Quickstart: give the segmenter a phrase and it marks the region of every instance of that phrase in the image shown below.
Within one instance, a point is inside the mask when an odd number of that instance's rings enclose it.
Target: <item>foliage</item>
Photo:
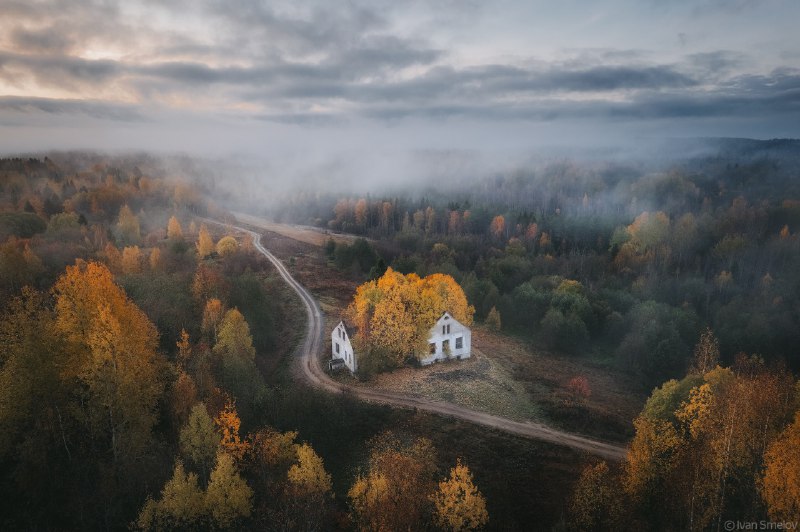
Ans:
[[[415,274],[404,275],[389,268],[380,279],[363,284],[358,289],[347,311],[348,316],[358,327],[356,340],[364,346],[383,349],[393,363],[398,364],[411,354],[420,355],[426,352],[428,332],[443,312],[449,311],[455,319],[468,326],[472,324],[474,308],[468,304],[463,291],[451,276],[440,274],[434,274],[421,278]]]
[[[496,332],[500,330],[502,326],[500,314],[496,307],[492,306],[485,320],[487,327],[491,330]]]
[[[208,413],[206,407],[203,403],[197,403],[192,407],[188,422],[180,429],[179,442],[182,455],[189,460],[207,474],[213,465],[222,437],[217,433],[214,421]]]
[[[205,498],[205,502],[214,523],[218,528],[229,528],[245,518],[251,516],[253,491],[239,474],[232,456],[225,452],[219,451],[216,458],[216,465],[211,474]]]
[[[118,221],[115,230],[116,237],[121,244],[134,245],[139,243],[141,237],[140,232],[140,223],[138,218],[126,204],[119,210]]]
[[[215,250],[213,240],[205,224],[202,223],[198,234],[198,239],[196,243],[196,248],[198,256],[203,259],[212,254]]]
[[[433,449],[429,440],[419,439],[407,444],[402,442],[392,434],[384,433],[372,440],[368,472],[358,476],[348,492],[352,510],[353,519],[359,530],[405,530],[417,528],[431,510],[429,496],[433,492],[435,485],[433,480],[434,466]]]
[[[231,236],[225,236],[220,239],[217,243],[215,248],[218,255],[222,257],[226,257],[235,254],[237,251],[239,246],[235,238]]]
[[[173,214],[170,218],[168,222],[167,233],[167,237],[172,240],[179,240],[183,238],[183,231],[180,223],[177,218]]]
[[[456,531],[477,529],[485,526],[488,521],[488,515],[485,498],[474,484],[469,468],[458,459],[455,467],[451,469],[449,478],[438,483],[438,490],[432,495],[435,511],[435,520],[438,526],[443,529]]]
[[[161,493],[161,497],[157,502],[150,498],[146,501],[136,521],[136,525],[140,530],[185,529],[197,528],[202,522],[208,511],[203,492],[199,485],[197,475],[191,472],[186,472],[182,463],[179,459],[175,465],[172,478],[165,485]]]
[[[620,524],[618,520],[621,509],[615,506],[618,504],[617,492],[607,462],[600,462],[594,465],[588,465],[583,471],[576,484],[570,505],[569,519],[573,527],[578,530],[606,530],[619,528]]]
[[[793,423],[786,428],[768,447],[764,459],[765,464],[762,483],[762,492],[771,519],[777,522],[788,521],[800,515],[800,412],[796,412]]]
[[[297,463],[292,465],[288,471],[288,479],[293,489],[298,496],[320,495],[324,495],[331,491],[331,477],[325,470],[322,459],[316,454],[311,446],[307,444],[295,446],[297,458]]]

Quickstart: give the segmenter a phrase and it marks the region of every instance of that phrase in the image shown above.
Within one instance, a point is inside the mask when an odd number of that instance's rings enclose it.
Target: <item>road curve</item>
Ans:
[[[539,423],[529,422],[520,422],[494,415],[469,409],[455,404],[416,397],[394,392],[355,387],[339,383],[330,378],[321,367],[318,355],[323,347],[324,321],[318,303],[301,284],[294,279],[282,262],[261,244],[261,235],[249,229],[212,220],[206,218],[207,222],[227,226],[253,236],[253,246],[273,264],[282,278],[299,296],[306,310],[308,321],[307,333],[297,352],[303,378],[316,387],[332,393],[340,393],[347,392],[365,401],[412,409],[416,409],[452,417],[517,435],[568,447],[614,461],[623,461],[628,450],[624,447],[598,441],[582,436],[558,430]]]

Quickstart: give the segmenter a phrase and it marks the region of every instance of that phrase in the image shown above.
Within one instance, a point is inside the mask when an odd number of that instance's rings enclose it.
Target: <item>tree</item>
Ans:
[[[78,262],[75,266],[67,267],[66,273],[57,280],[53,290],[56,297],[56,328],[65,340],[69,356],[62,369],[63,378],[76,379],[87,389],[88,395],[79,405],[96,436],[104,435],[116,463],[121,458],[131,459],[139,455],[150,441],[151,430],[156,420],[156,406],[165,387],[158,368],[163,362],[157,355],[157,330],[142,311],[129,300],[122,289],[115,284],[110,271],[103,264]]]
[[[570,521],[576,530],[606,530],[619,528],[618,517],[621,512],[619,505],[618,492],[615,487],[606,462],[601,462],[595,465],[589,465],[583,470],[574,490],[570,506]]]
[[[289,514],[296,522],[303,523],[307,530],[320,530],[325,521],[332,486],[331,477],[325,470],[322,459],[316,454],[311,446],[307,444],[294,445],[296,452],[296,463],[289,468],[287,475],[289,485],[287,490]]]
[[[567,385],[567,390],[575,401],[580,403],[583,402],[591,396],[591,389],[588,380],[585,376],[578,376],[571,378]]]
[[[288,472],[288,479],[296,493],[300,495],[308,495],[315,494],[324,495],[330,492],[331,488],[331,477],[325,470],[322,459],[316,454],[311,446],[304,443],[305,444],[295,446],[297,459],[297,463],[291,466]]]
[[[456,531],[477,529],[483,527],[488,521],[488,516],[485,499],[473,482],[470,470],[459,458],[455,467],[451,469],[449,478],[438,483],[438,490],[432,495],[435,511],[435,520],[438,526],[443,529]]]
[[[498,215],[493,218],[489,228],[490,233],[494,238],[498,239],[502,239],[505,233],[506,226],[505,219],[502,215]]]
[[[138,218],[126,204],[120,209],[116,229],[117,238],[124,244],[138,244],[141,238],[140,231],[140,227]]]
[[[359,475],[348,492],[354,520],[359,530],[410,530],[418,528],[428,513],[432,504],[429,498],[435,487],[433,476],[435,469],[434,450],[429,440],[422,438],[405,445],[392,434],[384,433],[371,442],[370,464],[369,471],[364,475]]]
[[[207,257],[214,252],[214,244],[209,231],[205,224],[201,224],[196,245],[198,256],[202,259]]]
[[[800,412],[795,414],[794,422],[785,429],[769,446],[764,457],[764,470],[761,485],[761,491],[771,519],[777,522],[788,521],[795,519],[800,515]]]
[[[693,360],[690,371],[697,374],[702,375],[715,368],[718,364],[720,359],[719,342],[711,329],[707,327],[702,333],[699,341],[694,349]]]
[[[239,416],[234,403],[228,399],[223,409],[214,419],[214,421],[221,435],[221,439],[219,443],[221,449],[236,459],[241,460],[249,448],[248,442],[242,440],[239,434],[241,423]]]
[[[229,256],[235,254],[238,249],[238,244],[236,240],[231,236],[225,236],[219,240],[216,246],[216,250],[217,254],[223,257]]]
[[[501,317],[499,312],[496,307],[497,306],[492,306],[486,318],[485,323],[489,329],[496,332],[501,330],[502,325],[501,322]]]
[[[233,359],[253,361],[255,357],[255,351],[249,326],[241,312],[234,308],[226,312],[220,324],[217,341],[214,347],[214,353],[222,356],[224,360],[235,360]]]
[[[142,255],[138,246],[128,246],[123,249],[122,254],[121,265],[123,273],[130,274],[138,273],[141,271],[142,261]]]
[[[156,271],[160,269],[162,265],[161,253],[159,247],[153,247],[149,256],[148,260],[150,267],[151,271]]]
[[[423,278],[413,274],[404,275],[389,268],[377,281],[371,281],[359,286],[352,302],[347,310],[348,318],[354,322],[359,329],[356,340],[363,343],[367,349],[374,347],[385,351],[394,365],[402,363],[407,356],[427,353],[427,337],[430,329],[443,312],[448,311],[459,321],[468,326],[472,324],[474,309],[467,301],[465,293],[451,276],[437,273]]]
[[[175,465],[172,478],[165,485],[162,491],[160,500],[156,501],[149,498],[140,512],[136,522],[138,528],[144,530],[184,529],[193,529],[198,528],[208,511],[204,495],[199,485],[197,475],[191,472],[187,473],[184,468],[182,463],[179,459]]]
[[[188,421],[180,430],[179,442],[182,455],[202,470],[205,477],[213,466],[217,451],[221,441],[221,435],[217,432],[215,423],[209,415],[205,406],[201,401],[192,408]]]
[[[216,342],[218,338],[218,331],[224,315],[224,307],[221,301],[216,298],[212,298],[206,301],[203,313],[202,324],[201,328],[202,332]]]
[[[181,225],[177,218],[173,215],[169,219],[167,231],[167,235],[170,240],[183,240],[183,233]]]
[[[251,514],[253,491],[239,474],[232,456],[226,452],[220,451],[216,457],[216,465],[211,474],[205,498],[205,503],[216,526],[222,528],[230,528]]]

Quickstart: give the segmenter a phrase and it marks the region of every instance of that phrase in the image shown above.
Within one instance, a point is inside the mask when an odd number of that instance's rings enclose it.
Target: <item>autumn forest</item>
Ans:
[[[707,530],[732,521],[796,522],[800,516],[800,236],[800,142],[709,139],[695,152],[673,145],[675,155],[652,158],[595,156],[550,158],[489,175],[455,175],[426,183],[367,190],[253,190],[220,163],[179,156],[63,152],[0,158],[0,527],[6,530],[38,529],[491,530]],[[320,302],[329,328],[341,317],[356,326],[361,368],[357,376],[337,375],[338,383],[369,389],[391,378],[434,379],[410,355],[426,351],[425,332],[444,310],[474,330],[481,357],[461,369],[448,361],[457,386],[470,387],[482,365],[519,351],[507,374],[513,394],[532,398],[528,420],[625,449],[620,460],[412,409],[393,408],[313,388],[297,375],[296,353],[305,335],[306,312],[249,234],[231,226],[240,211],[261,217],[277,227],[272,231],[248,225]],[[299,226],[318,246],[290,237]]]

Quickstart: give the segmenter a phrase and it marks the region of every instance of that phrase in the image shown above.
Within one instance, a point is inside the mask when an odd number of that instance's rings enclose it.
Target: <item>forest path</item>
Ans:
[[[583,436],[559,430],[540,423],[520,422],[453,404],[394,392],[355,387],[337,382],[330,378],[321,367],[319,354],[324,344],[324,320],[318,303],[302,285],[294,279],[283,263],[261,244],[261,234],[233,224],[228,226],[251,235],[254,247],[273,264],[281,277],[299,296],[307,313],[308,323],[306,334],[297,351],[302,377],[313,386],[332,393],[348,393],[365,401],[430,412],[459,419],[525,437],[568,447],[614,461],[623,461],[627,453],[626,447],[599,441]],[[221,225],[228,225],[210,219],[206,221]]]

